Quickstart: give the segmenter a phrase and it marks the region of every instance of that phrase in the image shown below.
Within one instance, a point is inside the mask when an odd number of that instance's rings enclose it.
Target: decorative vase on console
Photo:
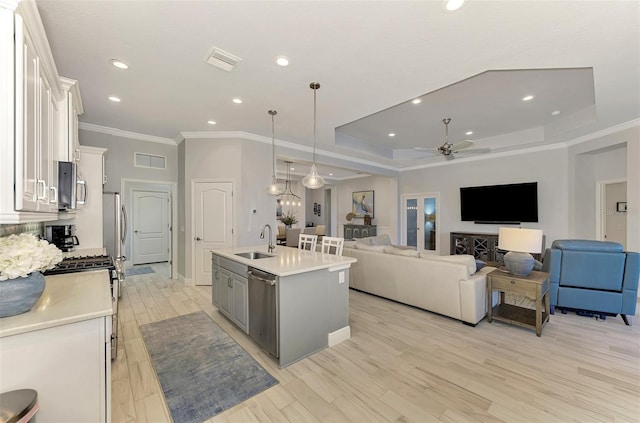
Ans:
[[[23,233],[19,235],[11,235],[0,238],[0,318],[17,315],[30,311],[37,302],[45,288],[45,276],[40,272],[52,268],[62,260],[62,252],[57,248],[45,240],[41,240],[32,234]]]
[[[284,224],[287,229],[291,229],[292,225],[298,222],[297,218],[295,216],[292,212],[288,212],[290,213],[284,214],[282,215],[281,220],[282,224]]]

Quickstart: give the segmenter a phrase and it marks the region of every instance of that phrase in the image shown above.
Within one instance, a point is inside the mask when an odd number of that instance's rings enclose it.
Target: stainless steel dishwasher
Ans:
[[[249,268],[248,274],[249,318],[249,334],[251,338],[275,357],[279,357],[278,327],[277,322],[277,304],[276,285],[277,277],[273,275],[254,268]]]

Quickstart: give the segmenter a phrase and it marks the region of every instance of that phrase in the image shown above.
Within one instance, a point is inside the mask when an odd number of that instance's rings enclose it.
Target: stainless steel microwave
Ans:
[[[75,162],[58,161],[58,210],[75,210],[78,203],[77,198],[77,190],[78,184],[82,182],[78,180],[77,171],[77,166]],[[86,196],[86,189],[85,191],[85,198]]]

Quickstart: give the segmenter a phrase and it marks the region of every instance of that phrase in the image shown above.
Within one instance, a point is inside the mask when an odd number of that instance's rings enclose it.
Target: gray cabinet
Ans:
[[[359,238],[363,238],[377,235],[377,225],[366,225],[348,224],[344,224],[344,238],[348,240],[348,239]]]
[[[480,233],[458,232],[450,232],[450,254],[455,255],[460,255],[467,254],[472,255],[476,258],[485,262],[490,262],[494,264],[503,265],[504,254],[508,251],[498,249],[498,234],[494,233]],[[532,254],[536,260],[541,260],[541,254]],[[544,238],[543,243],[542,250],[544,250]]]
[[[244,331],[248,334],[248,291],[247,266],[219,257],[214,254],[212,268],[212,302],[222,313]]]

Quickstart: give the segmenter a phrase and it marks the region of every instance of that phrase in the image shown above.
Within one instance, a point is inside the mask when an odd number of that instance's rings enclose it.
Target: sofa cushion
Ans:
[[[359,242],[357,242],[355,246],[357,248],[355,249],[370,251],[384,252],[383,251],[385,247],[384,245],[371,245],[363,244]]]
[[[369,237],[358,239],[358,243],[364,245],[380,245],[387,246],[391,245],[391,241],[389,235],[387,234],[381,234],[381,235]]]
[[[431,260],[445,261],[449,262],[458,263],[466,265],[469,272],[469,275],[473,275],[476,271],[476,265],[475,258],[471,255],[456,255],[442,256],[433,254],[421,253],[420,258]]]
[[[343,248],[356,248],[356,244],[358,242],[355,240],[345,240],[343,244]]]
[[[417,250],[409,249],[398,248],[390,246],[384,246],[383,248],[383,252],[385,253],[398,255],[412,257],[419,257],[419,253]]]

